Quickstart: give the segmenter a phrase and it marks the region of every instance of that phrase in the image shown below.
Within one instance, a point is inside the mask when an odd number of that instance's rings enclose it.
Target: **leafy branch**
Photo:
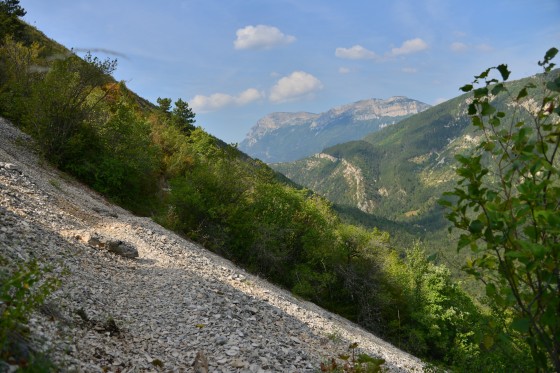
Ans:
[[[551,367],[560,372],[560,217],[558,211],[560,200],[560,176],[558,154],[560,143],[560,77],[553,70],[555,64],[551,62],[559,51],[552,47],[539,64],[544,70],[539,85],[528,83],[515,93],[505,84],[510,74],[506,64],[487,69],[475,78],[473,82],[460,88],[465,92],[472,92],[473,97],[468,109],[474,127],[482,133],[480,144],[470,156],[457,155],[459,166],[456,171],[461,178],[456,188],[440,202],[451,211],[446,215],[456,228],[463,230],[458,245],[458,250],[469,246],[476,258],[468,261],[464,269],[486,285],[486,294],[498,307],[513,313],[512,328],[525,337],[531,349],[534,362],[538,368],[546,370]],[[508,112],[498,109],[499,98],[507,97],[515,109]],[[490,77],[493,72],[499,73],[499,78]]]

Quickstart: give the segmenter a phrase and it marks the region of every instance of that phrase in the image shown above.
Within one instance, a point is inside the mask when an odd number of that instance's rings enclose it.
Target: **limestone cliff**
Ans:
[[[240,145],[240,149],[250,155],[270,163],[291,161],[305,157],[319,152],[326,147],[345,142],[359,139],[366,135],[379,129],[393,124],[409,116],[425,110],[431,106],[424,103],[401,96],[396,96],[385,100],[381,99],[369,99],[333,108],[323,113],[317,114],[304,112],[290,113],[272,113],[260,119],[247,135]]]

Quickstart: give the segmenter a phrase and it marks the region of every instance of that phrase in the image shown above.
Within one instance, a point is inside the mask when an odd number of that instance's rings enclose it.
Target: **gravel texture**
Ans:
[[[248,273],[202,247],[167,230],[147,218],[137,217],[114,205],[86,187],[40,161],[31,151],[32,141],[0,117],[0,250],[12,261],[34,258],[50,263],[63,277],[62,285],[31,318],[32,348],[47,352],[64,372],[143,372],[148,371],[193,372],[196,354],[204,355],[210,372],[319,372],[320,363],[347,351],[350,343],[357,342],[360,351],[386,360],[384,368],[390,371],[422,371],[423,362],[342,318],[294,297],[290,293]],[[114,254],[104,242],[117,242],[123,247],[137,250],[138,258],[128,258]],[[205,362],[196,366],[197,371],[204,372]]]

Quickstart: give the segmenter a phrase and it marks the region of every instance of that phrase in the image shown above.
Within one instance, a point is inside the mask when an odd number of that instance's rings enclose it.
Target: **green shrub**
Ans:
[[[34,366],[46,364],[43,357],[38,354],[28,354],[24,352],[28,332],[27,325],[31,313],[39,307],[45,300],[60,284],[60,280],[50,274],[50,268],[41,265],[35,260],[19,265],[14,271],[7,268],[7,260],[0,256],[1,269],[0,274],[0,358],[6,362],[30,369]]]
[[[551,61],[558,51],[555,47],[547,52],[543,61],[538,64],[545,69],[539,85],[531,83],[513,92],[504,83],[511,73],[505,64],[486,70],[461,89],[466,92],[473,92],[473,100],[468,109],[474,127],[479,131],[482,140],[473,154],[456,156],[461,166],[456,171],[460,179],[454,191],[447,193],[442,203],[449,209],[448,218],[462,233],[458,245],[458,250],[469,247],[473,256],[463,269],[485,285],[487,297],[502,314],[511,316],[502,332],[509,338],[526,341],[530,348],[535,369],[560,371],[560,217],[558,213],[560,197],[560,76],[544,79],[551,74],[554,65]],[[494,103],[503,96],[510,97],[512,110],[498,111]],[[490,77],[492,72],[499,73],[499,78]]]

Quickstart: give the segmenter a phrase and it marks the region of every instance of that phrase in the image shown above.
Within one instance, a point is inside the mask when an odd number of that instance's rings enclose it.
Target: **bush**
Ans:
[[[19,265],[15,271],[7,268],[7,260],[0,255],[0,359],[9,363],[25,367],[33,363],[42,365],[46,363],[38,354],[28,354],[25,347],[28,331],[26,327],[31,313],[41,305],[45,300],[60,284],[60,280],[49,274],[51,268],[40,265],[37,261],[33,261]]]
[[[473,100],[468,109],[474,125],[481,135],[481,141],[473,154],[456,156],[460,164],[456,172],[461,178],[456,189],[446,194],[447,198],[441,202],[449,209],[448,219],[462,232],[458,245],[458,250],[469,246],[474,257],[466,263],[464,270],[485,284],[487,296],[494,307],[512,318],[506,325],[507,337],[517,339],[522,338],[530,347],[535,369],[560,371],[560,216],[558,212],[560,197],[560,170],[559,166],[560,130],[560,77],[552,72],[554,65],[551,61],[558,51],[555,47],[547,52],[543,61],[538,63],[544,68],[540,86],[531,83],[514,92],[504,83],[510,74],[506,64],[485,70],[470,84],[465,85],[461,90],[473,93]],[[507,112],[498,110],[495,105],[497,98],[509,97],[511,109]],[[491,78],[493,72],[499,73],[499,78]]]

